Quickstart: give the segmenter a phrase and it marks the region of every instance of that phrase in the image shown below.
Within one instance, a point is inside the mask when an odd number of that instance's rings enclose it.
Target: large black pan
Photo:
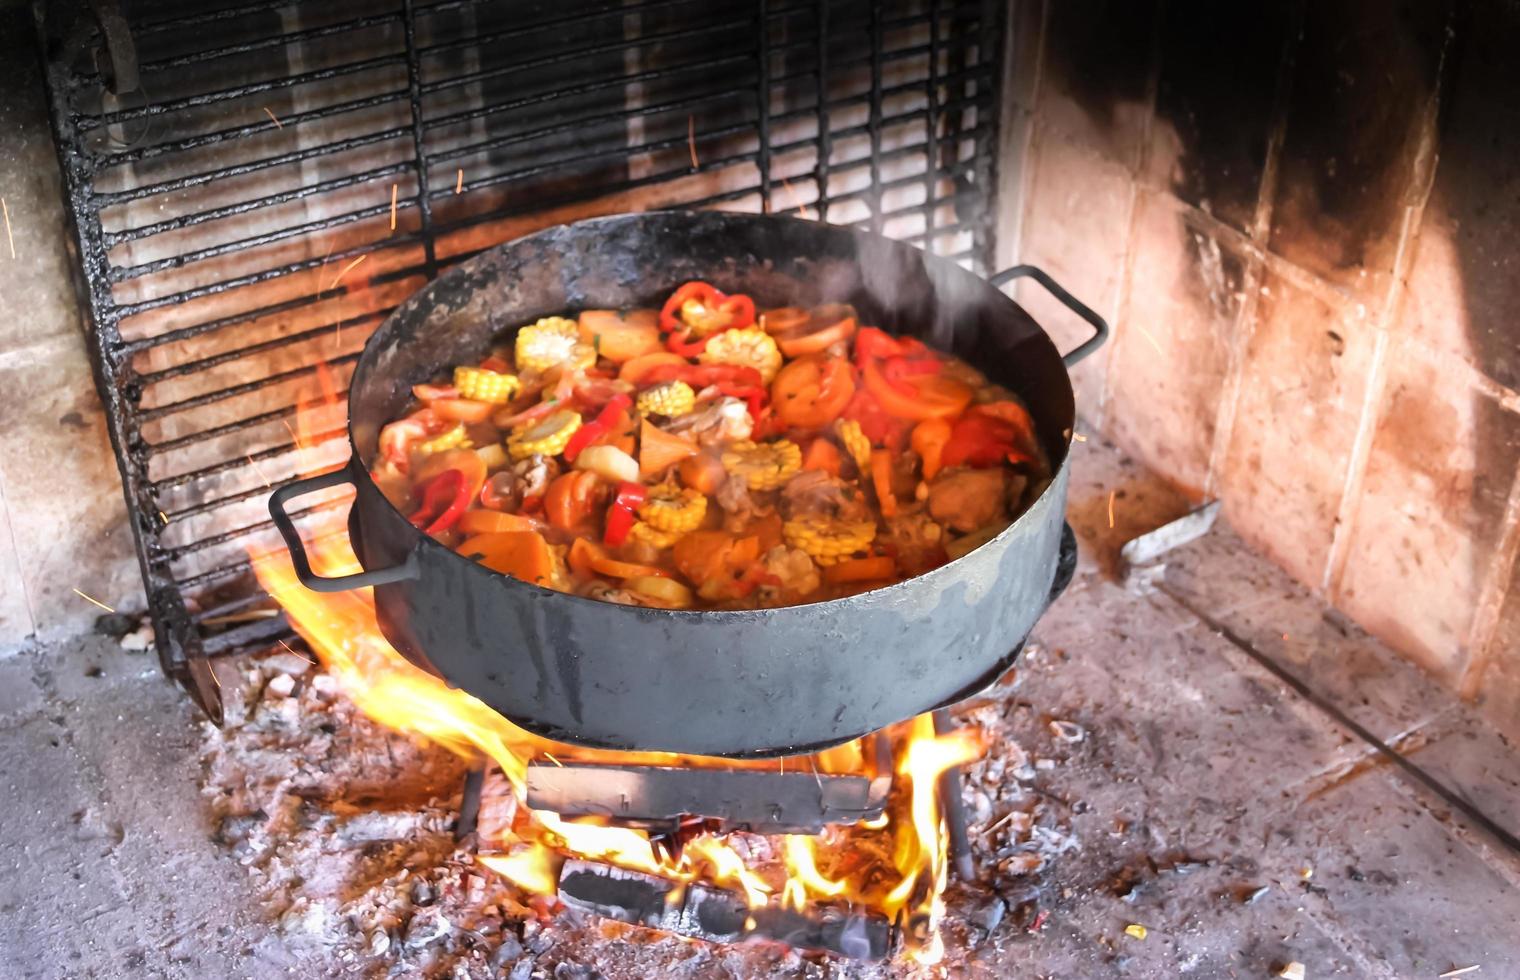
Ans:
[[[1025,274],[1038,281],[1095,327],[1096,336],[1063,359],[1041,327],[998,289],[948,261],[883,237],[798,219],[705,212],[657,212],[589,220],[541,232],[483,253],[412,296],[368,339],[350,388],[351,461],[335,472],[281,487],[269,503],[304,585],[322,592],[374,585],[379,624],[397,650],[527,729],[555,739],[609,748],[657,749],[714,755],[779,754],[835,744],[966,696],[1002,673],[1048,601],[1063,523],[1074,407],[1067,367],[1101,343],[1107,326],[1037,270],[1023,266],[992,278],[995,285]],[[678,285],[694,278],[753,296],[762,307],[848,301],[871,323],[954,352],[1019,394],[1029,407],[1055,470],[1050,486],[1016,522],[982,548],[920,577],[845,599],[755,611],[673,611],[622,606],[543,589],[488,570],[421,534],[385,499],[368,475],[381,426],[402,412],[413,384],[484,355],[492,339],[538,317],[583,309],[656,305]],[[347,482],[358,489],[348,528],[365,571],[336,580],[314,576],[283,504],[294,496]]]

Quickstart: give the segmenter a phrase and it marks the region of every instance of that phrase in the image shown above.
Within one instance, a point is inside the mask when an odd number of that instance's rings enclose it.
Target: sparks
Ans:
[[[268,488],[272,488],[272,483],[254,458],[249,453],[246,457],[250,464],[255,470]]]
[[[104,610],[110,613],[116,613],[115,609],[81,591],[77,588],[73,588],[72,591],[87,601]]]
[[[799,196],[787,179],[783,176],[782,183],[792,200],[796,201]],[[810,220],[811,216],[805,204],[799,202],[797,206],[797,212],[799,217]]]
[[[167,526],[170,522],[170,518],[168,516],[165,511],[159,509],[158,514],[163,524]]]
[[[552,763],[557,767],[563,768],[563,764],[551,753],[545,750],[542,754]]]
[[[329,290],[336,288],[345,276],[365,260],[368,256],[367,253],[353,260],[341,270],[327,288]]]
[[[1073,433],[1073,438],[1075,441],[1083,443],[1087,442],[1087,438],[1084,434],[1080,433]]]
[[[1111,491],[1108,498],[1107,514],[1109,530],[1115,527],[1114,507],[1116,491]]]
[[[1135,327],[1150,344],[1156,352],[1164,357],[1165,353],[1157,340],[1140,324],[1136,322]]]
[[[271,110],[267,107],[262,107],[264,112],[278,129],[283,129],[283,125]]]
[[[694,121],[694,115],[688,115],[688,144],[690,155],[692,169],[697,171],[700,167],[696,147]]]
[[[392,189],[390,209],[390,229],[393,233],[396,229],[397,221],[398,185],[393,182]]]
[[[3,210],[5,229],[11,260],[16,259],[16,254],[9,215],[8,206],[3,197],[0,197],[0,210]]]
[[[456,172],[456,184],[454,192],[456,195],[462,193],[463,183],[463,172],[462,168],[458,168]]]

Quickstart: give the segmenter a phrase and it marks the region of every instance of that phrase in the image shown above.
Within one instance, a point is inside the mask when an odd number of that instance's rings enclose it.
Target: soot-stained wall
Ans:
[[[1080,409],[1088,420],[1198,499],[1221,497],[1232,525],[1298,577],[1444,682],[1482,700],[1497,720],[1520,727],[1520,604],[1515,557],[1520,538],[1520,81],[1520,4],[1511,0],[1340,0],[1219,4],[1193,0],[1020,0],[1014,18],[1004,161],[1003,257],[1039,264],[1117,323],[1112,344],[1077,369]],[[1019,298],[1074,342],[1081,329],[1032,290]]]

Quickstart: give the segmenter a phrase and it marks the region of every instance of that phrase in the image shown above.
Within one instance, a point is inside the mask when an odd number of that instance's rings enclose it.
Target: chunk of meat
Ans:
[[[723,396],[718,398],[701,402],[693,412],[670,421],[663,426],[666,431],[683,434],[698,441],[701,445],[713,445],[733,441],[749,439],[753,432],[753,423],[746,404],[743,400],[729,396]]]
[[[958,469],[945,471],[929,484],[928,506],[931,516],[937,521],[959,532],[966,533],[1007,518],[1005,482],[1007,473],[1001,468],[985,469]]]
[[[487,490],[490,500],[484,502],[498,510],[517,511],[526,497],[544,497],[550,483],[561,474],[561,467],[555,458],[541,454],[533,454],[515,463],[509,468],[491,477]]]
[[[762,560],[764,569],[774,580],[761,585],[758,590],[758,597],[761,605],[770,605],[796,602],[818,589],[821,583],[818,567],[806,552],[779,544],[765,553]]]
[[[922,504],[913,504],[901,510],[893,517],[885,519],[885,533],[878,536],[878,542],[885,545],[896,558],[898,566],[907,575],[918,575],[944,564],[947,558],[944,546],[945,531],[932,517]]]
[[[724,512],[724,528],[733,533],[739,533],[758,517],[764,516],[772,512],[773,508],[756,500],[751,494],[744,479],[726,479],[718,489],[714,498]]]
[[[863,494],[854,484],[817,470],[804,470],[788,481],[781,491],[781,511],[788,520],[809,516],[823,516],[846,521],[868,521],[873,519]]]

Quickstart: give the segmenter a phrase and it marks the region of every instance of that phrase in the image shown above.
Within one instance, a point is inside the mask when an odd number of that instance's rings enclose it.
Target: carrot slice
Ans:
[[[698,447],[691,441],[681,436],[663,431],[645,418],[641,424],[639,440],[639,460],[641,476],[646,479],[653,479],[673,466],[698,453]]]
[[[464,514],[457,525],[457,529],[467,535],[488,534],[521,531],[537,531],[541,526],[539,522],[532,518],[524,515],[491,510],[471,510]]]
[[[635,310],[625,313],[609,310],[589,310],[580,314],[578,322],[580,339],[594,347],[599,355],[620,364],[663,349],[658,327],[658,312],[653,310]]]
[[[530,583],[547,586],[553,578],[553,558],[547,542],[540,534],[532,531],[512,531],[476,535],[465,540],[456,550],[468,558],[479,556],[476,560],[486,567]]]
[[[594,497],[598,480],[597,475],[586,470],[579,470],[561,475],[551,482],[547,489],[544,502],[545,512],[552,526],[570,531],[589,519],[594,508]]]
[[[687,359],[675,353],[662,351],[637,356],[622,364],[618,376],[620,380],[638,384],[647,373],[663,365],[689,365]]]
[[[838,449],[831,440],[823,437],[813,439],[803,457],[802,468],[806,470],[816,470],[837,477],[841,470],[842,460]]]
[[[866,558],[850,559],[822,568],[822,577],[828,584],[839,584],[889,579],[896,576],[896,568],[894,560],[886,555]]]
[[[885,449],[875,449],[871,451],[870,468],[873,485],[877,495],[880,512],[885,517],[895,516],[898,510],[897,501],[891,487],[892,452]]]
[[[625,562],[607,557],[601,557],[590,560],[590,566],[596,573],[619,579],[633,578],[642,576],[663,577],[670,577],[669,573],[656,567],[637,563]]]

